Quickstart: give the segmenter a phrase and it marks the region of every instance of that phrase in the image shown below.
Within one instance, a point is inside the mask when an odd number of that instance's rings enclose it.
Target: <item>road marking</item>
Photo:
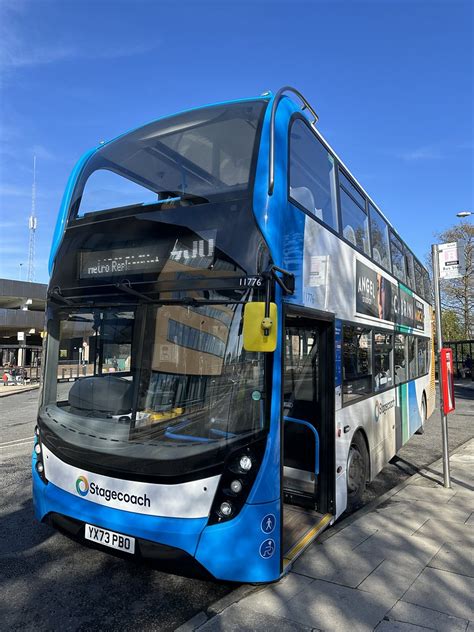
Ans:
[[[33,444],[33,437],[29,437],[27,438],[19,439],[0,443],[0,448],[3,448],[19,446],[27,444]]]

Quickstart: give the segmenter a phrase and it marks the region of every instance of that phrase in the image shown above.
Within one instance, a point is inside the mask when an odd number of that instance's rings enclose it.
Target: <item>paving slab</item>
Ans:
[[[400,599],[423,570],[424,564],[409,561],[402,564],[400,561],[383,561],[358,587],[359,590],[369,592],[380,596],[382,595],[389,598]]]
[[[469,509],[463,508],[458,505],[452,505],[449,503],[444,503],[440,506],[431,502],[417,500],[412,502],[410,507],[403,510],[403,516],[410,525],[410,520],[420,519],[430,519],[428,518],[440,519],[444,521],[464,523],[469,517],[472,512]]]
[[[446,489],[440,486],[436,488],[426,488],[409,484],[391,497],[391,501],[405,500],[410,499],[410,500],[433,501],[438,504],[447,503],[456,493],[456,491],[452,489]]]
[[[375,628],[376,632],[427,632],[427,627],[422,627],[408,623],[393,621],[388,621],[384,620]]]
[[[405,594],[402,600],[417,605],[460,618],[470,620],[474,620],[474,605],[473,601],[474,589],[474,579],[466,576],[431,568],[425,568]]]
[[[244,607],[240,603],[232,605],[221,613],[211,619],[206,623],[198,628],[199,632],[253,632],[263,630],[266,632],[311,632],[314,628],[285,619],[281,617],[257,612],[248,607]]]
[[[316,548],[319,546],[328,546],[330,542],[331,544],[338,543],[342,541],[347,545],[353,548],[357,546],[364,541],[379,531],[376,525],[364,523],[357,521],[357,523],[349,525],[339,531],[333,536],[322,544],[316,543],[312,546]]]
[[[280,605],[272,614],[315,628],[331,632],[371,632],[393,606],[396,600],[320,580],[316,580],[294,597]]]
[[[367,540],[354,550],[364,556],[380,556],[385,560],[396,561],[403,563],[414,563],[425,566],[439,550],[441,545],[437,542],[430,539],[426,539],[408,534],[403,534],[397,531],[395,533],[388,531],[378,533]]]
[[[474,544],[474,530],[468,525],[452,522],[429,519],[410,537],[416,538],[421,537],[442,543],[447,542],[462,542]]]
[[[377,528],[377,535],[387,533],[397,533],[405,535],[410,535],[420,528],[429,517],[420,512],[413,511],[414,500],[407,504],[403,501],[391,503],[393,510],[389,512],[387,510],[382,513],[371,513],[361,518],[362,524],[365,526],[371,525]],[[455,512],[460,510],[454,507],[451,509]],[[460,512],[458,517],[462,517]],[[359,525],[359,521],[357,521],[356,525]]]
[[[469,510],[474,512],[474,495],[472,491],[458,490],[452,498],[448,502],[448,506],[457,506],[463,509]]]
[[[460,543],[446,543],[441,548],[437,554],[431,559],[428,565],[429,567],[452,572],[474,578],[474,551],[473,547]]]
[[[239,602],[240,603],[256,610],[270,614],[285,601],[289,600],[315,580],[308,577],[292,572],[275,584],[258,590]]]
[[[398,601],[395,605],[387,614],[387,619],[392,620],[409,623],[441,632],[465,632],[468,621],[464,619],[445,614],[432,609],[426,608],[402,601]]]
[[[356,587],[384,560],[384,556],[378,553],[374,555],[357,552],[341,539],[340,543],[335,541],[308,551],[302,557],[298,559],[293,568],[296,573],[350,587]]]

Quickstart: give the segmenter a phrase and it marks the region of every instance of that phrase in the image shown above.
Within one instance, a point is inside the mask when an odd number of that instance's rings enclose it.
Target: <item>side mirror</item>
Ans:
[[[276,350],[278,328],[277,323],[277,307],[275,303],[270,303],[270,316],[265,318],[265,302],[249,302],[244,306],[243,325],[243,346],[246,351],[263,352],[272,352]]]

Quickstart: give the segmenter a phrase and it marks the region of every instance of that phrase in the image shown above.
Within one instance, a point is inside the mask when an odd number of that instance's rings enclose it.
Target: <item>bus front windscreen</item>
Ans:
[[[265,100],[230,103],[193,110],[161,119],[122,136],[98,149],[88,161],[76,185],[71,208],[71,219],[78,218],[90,213],[124,207],[157,203],[167,200],[179,199],[186,204],[196,204],[209,201],[230,200],[245,197],[249,194],[256,157],[259,131],[266,105]]]
[[[223,457],[232,448],[261,434],[265,427],[264,398],[264,354],[247,352],[242,348],[242,303],[215,304],[204,305],[156,304],[134,307],[77,308],[59,309],[48,321],[47,356],[40,421],[46,439],[57,454],[86,468],[104,467],[114,472],[164,475],[189,474],[196,466],[196,460],[204,467],[203,456],[216,450]]]

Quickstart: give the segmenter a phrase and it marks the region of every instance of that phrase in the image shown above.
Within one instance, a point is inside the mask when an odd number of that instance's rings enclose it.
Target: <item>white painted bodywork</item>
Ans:
[[[118,479],[93,473],[77,468],[65,463],[56,456],[47,448],[43,445],[44,466],[47,480],[61,489],[85,500],[116,509],[142,514],[157,516],[179,518],[203,518],[208,517],[218,484],[220,479],[219,475],[185,483],[170,485],[157,484]],[[77,491],[76,483],[79,477],[85,477],[90,488],[93,482],[102,489],[114,491],[118,494],[126,494],[130,497],[134,496],[149,499],[149,506],[141,505],[116,499],[107,500],[104,496],[88,493],[84,495]],[[83,490],[85,485],[81,483]]]
[[[382,329],[391,332],[400,331],[392,322],[356,313],[356,264],[358,260],[394,284],[399,284],[395,278],[311,217],[305,215],[302,278],[296,279],[300,286],[303,306],[334,314],[336,319]],[[399,388],[395,387],[344,407],[342,399],[342,390],[339,385],[335,390],[336,461],[335,467],[336,487],[336,518],[343,513],[347,505],[346,467],[349,449],[354,433],[363,428],[368,444],[370,458],[370,478],[373,479],[402,446],[396,434],[400,435]],[[429,417],[433,408],[433,390],[430,384],[433,380],[431,365],[433,361],[429,355],[429,373],[415,380],[416,395],[418,410],[421,416],[422,397],[425,392]],[[402,332],[431,338],[431,307],[424,299],[415,294],[415,298],[424,305],[424,330],[403,327]],[[376,423],[374,413],[375,402],[379,401],[383,405],[387,404],[393,399],[393,405]]]

